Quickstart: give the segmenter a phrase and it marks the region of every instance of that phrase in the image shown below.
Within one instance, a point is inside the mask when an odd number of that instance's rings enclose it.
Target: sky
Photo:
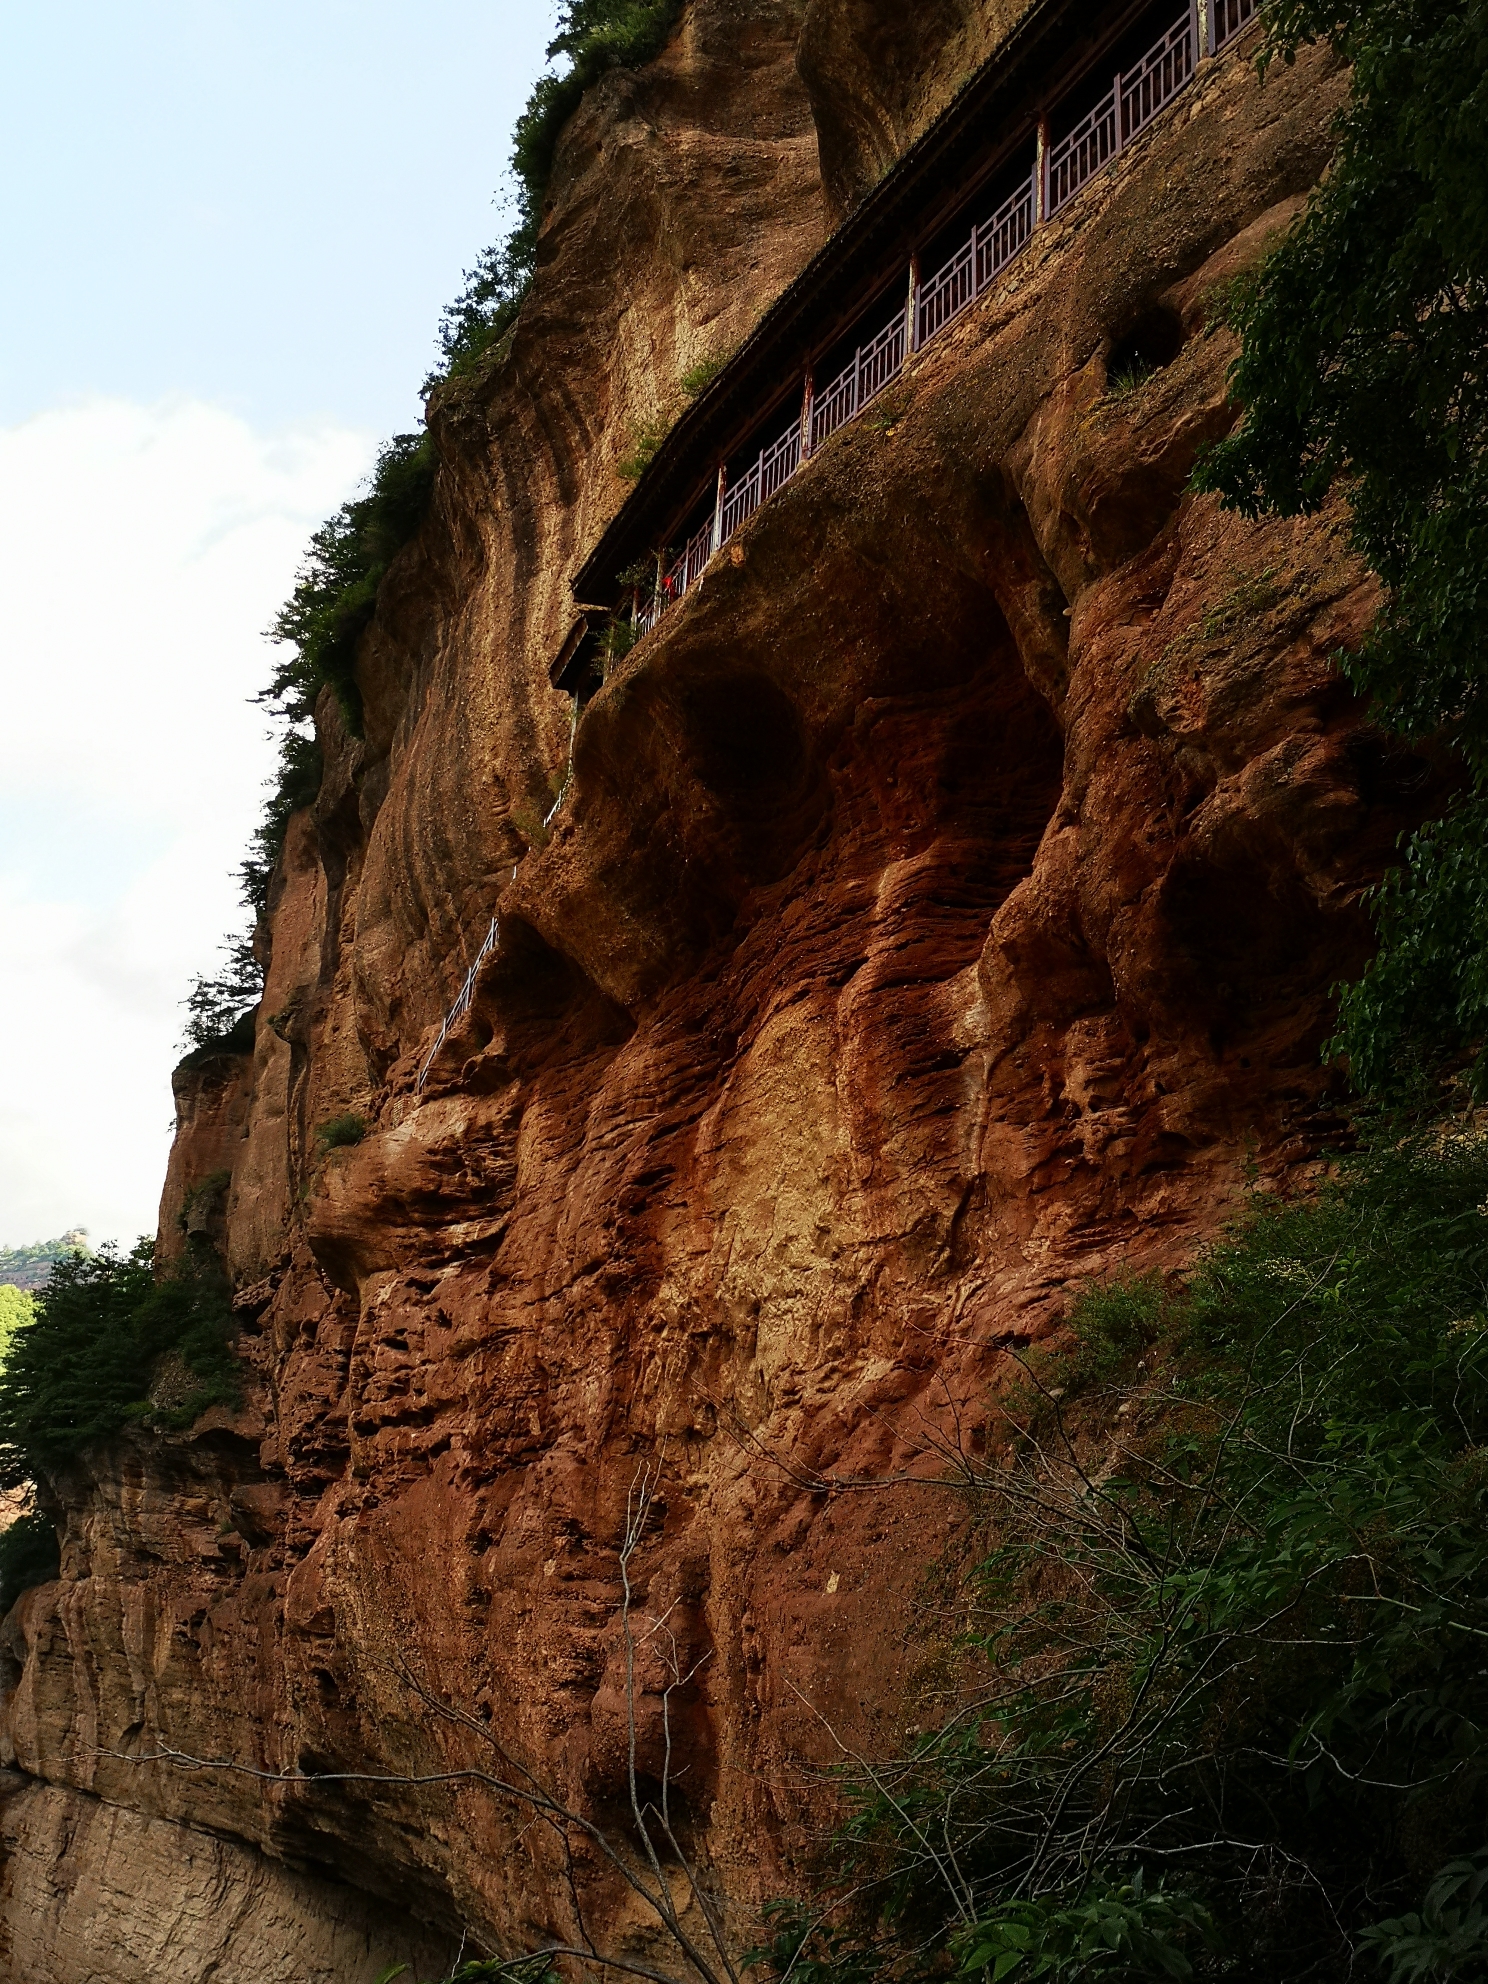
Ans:
[[[310,531],[358,489],[382,437],[417,426],[440,312],[481,250],[501,232],[509,135],[552,36],[556,0],[274,1],[27,6],[0,0],[8,88],[0,135],[0,1153],[0,1247],[50,1238],[76,1226],[127,1244],[154,1225],[171,1132],[170,1070],[180,1051],[182,1001],[195,971],[214,969],[222,936],[243,926],[235,872],[257,817],[274,754],[264,710],[252,704],[276,657],[261,633],[288,592]]]

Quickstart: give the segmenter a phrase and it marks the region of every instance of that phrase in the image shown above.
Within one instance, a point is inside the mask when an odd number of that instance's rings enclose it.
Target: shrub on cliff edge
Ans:
[[[244,1035],[243,1021],[250,1020],[262,994],[264,974],[250,934],[224,944],[224,962],[217,974],[198,974],[186,999],[187,1017],[184,1033],[189,1059],[201,1059],[213,1053],[252,1051],[253,1039],[251,1024]]]
[[[323,1154],[335,1149],[352,1147],[364,1140],[369,1125],[360,1113],[348,1112],[331,1119],[319,1126],[316,1132],[316,1141]]]
[[[1482,628],[1488,609],[1488,17],[1488,0],[1270,0],[1266,57],[1290,61],[1304,40],[1328,39],[1354,70],[1350,99],[1338,122],[1335,162],[1299,221],[1251,279],[1233,286],[1225,311],[1243,343],[1231,383],[1244,412],[1240,428],[1202,463],[1196,481],[1248,515],[1312,513],[1339,487],[1351,505],[1353,545],[1385,584],[1386,603],[1364,648],[1339,660],[1384,723],[1409,736],[1446,735],[1463,751],[1477,790],[1445,823],[1425,827],[1406,847],[1404,864],[1375,898],[1381,944],[1377,961],[1343,999],[1339,1043],[1361,1088],[1388,1093],[1411,1066],[1472,1048],[1479,1092],[1488,1091],[1488,679]]]
[[[293,813],[315,802],[323,773],[320,744],[309,728],[321,689],[332,688],[350,734],[361,736],[363,712],[355,672],[356,647],[375,610],[378,590],[394,557],[415,535],[427,513],[436,467],[429,435],[396,435],[382,448],[365,494],[351,499],[313,535],[291,597],[276,615],[269,636],[289,649],[260,699],[289,721],[264,813],[241,868],[244,901],[259,920],[267,913],[269,888]],[[438,338],[446,375],[465,369],[504,334],[516,318],[535,264],[538,230],[560,132],[588,88],[610,69],[637,66],[658,53],[682,9],[683,0],[567,0],[547,55],[568,57],[568,70],[539,79],[515,128],[510,166],[517,186],[518,225],[466,271],[464,291],[443,313]],[[197,977],[191,997],[223,1004],[233,966],[224,975]],[[200,1036],[190,1029],[198,1016],[193,1005],[187,1033],[196,1048],[230,1030],[220,1025]],[[425,382],[426,392],[439,382],[437,373]],[[231,945],[235,956],[248,940]]]
[[[362,707],[354,670],[357,644],[375,609],[377,592],[395,555],[414,537],[425,516],[433,484],[434,456],[428,433],[396,435],[381,448],[365,495],[350,500],[314,534],[293,592],[269,628],[270,638],[290,649],[260,698],[295,723],[310,719],[323,686],[333,689],[349,731],[361,735]]]
[[[446,373],[462,372],[499,340],[515,321],[535,267],[538,235],[559,136],[588,89],[611,69],[639,67],[659,53],[682,9],[683,0],[569,0],[559,10],[558,32],[546,50],[548,57],[567,56],[568,70],[539,78],[517,123],[511,157],[518,221],[511,233],[485,251],[465,277],[465,290],[443,313],[438,337]]]

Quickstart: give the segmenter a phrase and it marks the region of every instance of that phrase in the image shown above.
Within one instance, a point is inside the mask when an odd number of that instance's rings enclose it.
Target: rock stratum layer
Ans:
[[[1334,984],[1368,954],[1361,895],[1437,788],[1437,771],[1371,730],[1329,659],[1367,626],[1376,602],[1332,518],[1252,525],[1185,491],[1197,450],[1231,422],[1212,295],[1289,224],[1327,160],[1327,121],[1346,84],[1321,53],[1259,81],[1244,50],[1223,62],[1055,222],[865,420],[839,433],[751,523],[584,710],[560,806],[543,829],[568,752],[568,708],[545,674],[568,623],[567,578],[622,495],[612,469],[636,429],[677,410],[679,374],[734,342],[1008,23],[1008,8],[946,3],[906,30],[888,0],[696,0],[658,62],[595,88],[565,136],[534,290],[509,344],[430,409],[441,463],[432,518],[388,578],[360,659],[367,736],[350,740],[325,702],[326,788],[293,823],[270,915],[271,963],[254,1056],[185,1075],[165,1208],[208,1207],[238,1286],[247,1398],[182,1435],[128,1441],[53,1485],[68,1518],[61,1582],[25,1595],[7,1623],[14,1791],[3,1806],[13,1953],[22,1909],[52,1908],[50,1976],[134,1978],[160,1927],[109,1914],[115,1966],[78,1949],[75,1894],[170,1864],[162,1918],[188,1920],[207,1879],[297,1928],[322,1963],[364,1937],[368,1972],[403,1955],[391,1922],[512,1949],[575,1934],[573,1892],[554,1833],[480,1783],[303,1785],[296,1773],[425,1776],[519,1765],[600,1826],[622,1812],[629,1755],[618,1543],[639,1481],[655,1492],[632,1566],[639,1616],[658,1618],[633,1691],[640,1771],[659,1774],[667,1700],[682,1837],[743,1924],[790,1881],[828,1807],[814,1767],[848,1746],[901,1741],[929,1640],[921,1582],[957,1519],[938,1490],[835,1493],[829,1479],[888,1479],[945,1437],[985,1442],[1013,1349],[1056,1330],[1086,1277],[1179,1264],[1225,1220],[1251,1167],[1268,1183],[1302,1178],[1336,1119],[1320,1054]],[[650,1947],[653,1925],[596,1856],[572,1866],[591,1932],[616,1950]],[[500,939],[422,1090],[414,1075],[494,911]],[[150,1975],[278,1978],[236,1931],[217,1967]],[[1144,384],[1111,391],[1114,355],[1135,345],[1165,361]],[[323,1154],[316,1126],[351,1111],[371,1126],[359,1145]],[[85,1875],[46,1871],[63,1833]],[[235,1769],[141,1761],[167,1750]]]

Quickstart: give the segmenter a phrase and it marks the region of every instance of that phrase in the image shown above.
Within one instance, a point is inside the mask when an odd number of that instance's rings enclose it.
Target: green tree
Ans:
[[[110,1438],[130,1421],[150,1415],[149,1390],[162,1355],[173,1351],[201,1383],[198,1392],[175,1417],[190,1417],[209,1402],[227,1402],[237,1396],[229,1290],[219,1271],[211,1263],[191,1262],[157,1281],[152,1240],[143,1237],[127,1255],[108,1245],[93,1255],[75,1254],[58,1262],[35,1302],[34,1318],[13,1340],[0,1377],[0,1484],[14,1487],[48,1474],[85,1447]]]
[[[18,1331],[26,1327],[34,1317],[34,1298],[26,1292],[9,1284],[0,1284],[0,1368],[8,1358],[12,1344]]]
[[[54,1579],[59,1568],[60,1555],[56,1530],[50,1518],[39,1510],[18,1516],[0,1535],[0,1617],[6,1612],[25,1589]]]
[[[224,943],[225,960],[216,975],[198,974],[186,999],[187,1019],[184,1031],[188,1045],[195,1050],[220,1048],[237,1039],[235,1032],[250,1015],[261,997],[264,974],[249,934]],[[250,1029],[247,1045],[252,1046]]]
[[[1463,750],[1473,788],[1445,823],[1424,828],[1406,849],[1404,866],[1379,899],[1380,959],[1344,999],[1339,1038],[1361,1087],[1383,1090],[1413,1061],[1482,1042],[1488,1027],[1488,806],[1488,661],[1481,635],[1488,583],[1488,0],[1270,0],[1264,60],[1292,60],[1303,42],[1326,38],[1354,69],[1350,99],[1338,122],[1336,161],[1296,227],[1229,301],[1227,315],[1243,341],[1232,387],[1245,412],[1237,431],[1202,463],[1197,481],[1248,514],[1313,512],[1339,487],[1351,504],[1353,543],[1384,583],[1387,599],[1368,643],[1344,665],[1386,724],[1411,736],[1447,732]]]

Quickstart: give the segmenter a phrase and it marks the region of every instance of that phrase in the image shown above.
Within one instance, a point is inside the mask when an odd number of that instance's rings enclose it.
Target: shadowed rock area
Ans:
[[[681,1842],[719,1881],[746,1941],[760,1901],[786,1890],[832,1806],[818,1771],[845,1746],[901,1741],[935,1640],[922,1580],[959,1518],[937,1487],[839,1495],[821,1481],[912,1472],[931,1438],[978,1445],[1013,1349],[1056,1331],[1086,1277],[1180,1263],[1236,1206],[1247,1178],[1303,1184],[1339,1117],[1321,1057],[1333,986],[1368,955],[1363,893],[1443,788],[1443,769],[1372,731],[1330,658],[1362,635],[1376,604],[1333,516],[1254,526],[1184,492],[1198,449],[1227,429],[1230,338],[1209,328],[1211,296],[1290,224],[1322,169],[1344,78],[1317,52],[1260,82],[1241,48],[1073,202],[866,418],[839,432],[712,563],[699,588],[615,666],[569,743],[570,706],[546,677],[571,615],[568,579],[625,493],[612,470],[637,427],[678,410],[680,373],[735,342],[1010,23],[1011,7],[945,3],[913,23],[885,0],[695,0],[661,59],[592,91],[565,137],[533,295],[509,344],[432,403],[440,466],[433,517],[390,575],[360,657],[368,736],[351,741],[325,698],[326,789],[293,824],[270,915],[272,957],[254,1057],[186,1084],[165,1209],[227,1167],[221,1238],[237,1287],[247,1398],[181,1434],[134,1437],[53,1486],[69,1520],[61,1582],[26,1594],[8,1620],[10,1753],[29,1783],[6,1802],[10,1896],[28,1894],[62,1810],[86,1811],[90,1859],[208,1853],[322,1938],[368,1934],[357,1889],[412,1922],[509,1950],[587,1930],[614,1950],[654,1954],[654,1930],[612,1872],[479,1783],[316,1786],[117,1759],[167,1749],[277,1774],[523,1769],[601,1825],[626,1799],[627,1708],[617,1546],[640,1471],[659,1486],[632,1569],[646,1614],[666,1617],[682,1686],[650,1641],[635,1701],[640,1768],[660,1772],[668,1704]],[[422,1089],[414,1078],[494,911],[501,938]],[[315,1127],[351,1110],[371,1125],[360,1144],[322,1154]],[[49,1948],[59,1984],[88,1975],[58,1929]],[[1142,384],[1111,390],[1131,350],[1157,366]]]

